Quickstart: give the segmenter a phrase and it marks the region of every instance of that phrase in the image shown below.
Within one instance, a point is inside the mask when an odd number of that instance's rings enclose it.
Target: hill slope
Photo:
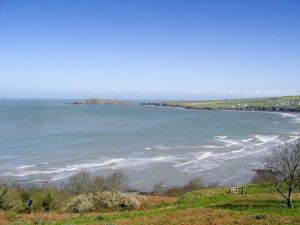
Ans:
[[[149,208],[134,211],[97,213],[76,214],[39,214],[22,216],[14,219],[12,224],[88,224],[117,225],[125,224],[136,225],[164,224],[168,225],[191,224],[195,225],[208,224],[271,224],[300,224],[300,194],[295,194],[295,207],[292,209],[287,209],[283,200],[274,190],[270,185],[265,184],[261,185],[249,185],[245,187],[245,194],[233,195],[228,193],[228,188],[218,188],[201,190],[185,194],[184,196],[178,198],[176,202],[169,201],[149,206]],[[6,215],[2,214],[2,218]],[[56,222],[52,221],[56,218]]]

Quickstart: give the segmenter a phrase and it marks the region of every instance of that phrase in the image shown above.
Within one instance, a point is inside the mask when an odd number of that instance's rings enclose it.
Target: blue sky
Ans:
[[[300,0],[250,0],[176,0],[110,0],[86,1],[46,0],[42,1],[0,0],[0,98],[76,98],[95,97],[145,99],[194,99],[240,97],[250,97],[300,94]]]

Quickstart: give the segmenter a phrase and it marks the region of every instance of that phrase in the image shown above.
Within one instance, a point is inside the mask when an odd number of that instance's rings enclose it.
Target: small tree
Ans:
[[[120,171],[117,171],[113,173],[105,178],[105,190],[118,191],[127,191],[128,189],[128,178],[124,173]]]
[[[162,182],[158,182],[160,183],[155,184],[153,188],[153,191],[155,195],[162,195],[166,190],[167,185],[166,185]]]
[[[184,188],[186,192],[188,192],[196,190],[203,189],[205,187],[202,180],[200,180],[202,179],[198,177],[196,178],[195,178],[191,180],[185,185],[184,185],[183,189]]]
[[[102,191],[105,190],[105,181],[106,181],[105,177],[97,176],[93,177],[92,176],[91,183],[92,192]]]
[[[285,200],[286,200],[288,209],[293,207],[292,198],[292,194],[299,188],[300,180],[300,144],[299,140],[292,142],[287,142],[278,146],[274,148],[272,154],[267,157],[265,169],[268,171],[271,181],[274,185],[276,189]]]
[[[91,191],[91,177],[89,172],[83,170],[75,174],[69,178],[69,183],[68,185],[71,192],[75,194],[87,193],[87,192]]]

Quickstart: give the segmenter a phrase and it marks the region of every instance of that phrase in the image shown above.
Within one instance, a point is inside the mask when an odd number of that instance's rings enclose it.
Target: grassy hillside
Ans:
[[[31,215],[11,215],[6,212],[0,213],[0,223],[7,223],[11,220],[11,224],[83,224],[121,225],[126,224],[130,225],[171,224],[175,225],[184,224],[281,224],[300,224],[300,194],[294,195],[295,205],[294,209],[287,209],[283,200],[274,190],[271,185],[263,184],[260,185],[250,185],[246,186],[244,195],[233,195],[228,193],[228,188],[215,188],[196,191],[188,193],[176,199],[169,198],[166,202],[164,198],[157,197],[153,204],[146,204],[141,210],[128,211],[76,214],[63,214],[51,213],[45,214],[39,213]],[[151,202],[151,198],[147,199],[144,200]]]
[[[300,112],[300,96],[287,96],[285,97],[258,98],[248,99],[230,99],[222,100],[200,101],[173,101],[158,103],[154,102],[142,103],[144,105],[170,106],[173,107],[181,107],[191,109],[200,109],[223,110],[251,110],[256,111],[254,110],[277,111],[296,111]]]

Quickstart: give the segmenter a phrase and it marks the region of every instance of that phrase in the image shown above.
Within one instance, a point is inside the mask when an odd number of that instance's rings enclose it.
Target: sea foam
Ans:
[[[178,167],[190,164],[209,157],[214,153],[212,152],[206,152],[204,153],[200,156],[199,156],[195,158],[197,159],[193,160],[187,162],[174,165],[174,167]]]
[[[268,142],[272,142],[276,140],[279,136],[280,135],[254,135],[255,138],[260,142],[262,142],[256,145],[259,145],[264,144]]]
[[[19,169],[23,169],[32,168],[36,166],[34,165],[23,165],[16,168]]]

